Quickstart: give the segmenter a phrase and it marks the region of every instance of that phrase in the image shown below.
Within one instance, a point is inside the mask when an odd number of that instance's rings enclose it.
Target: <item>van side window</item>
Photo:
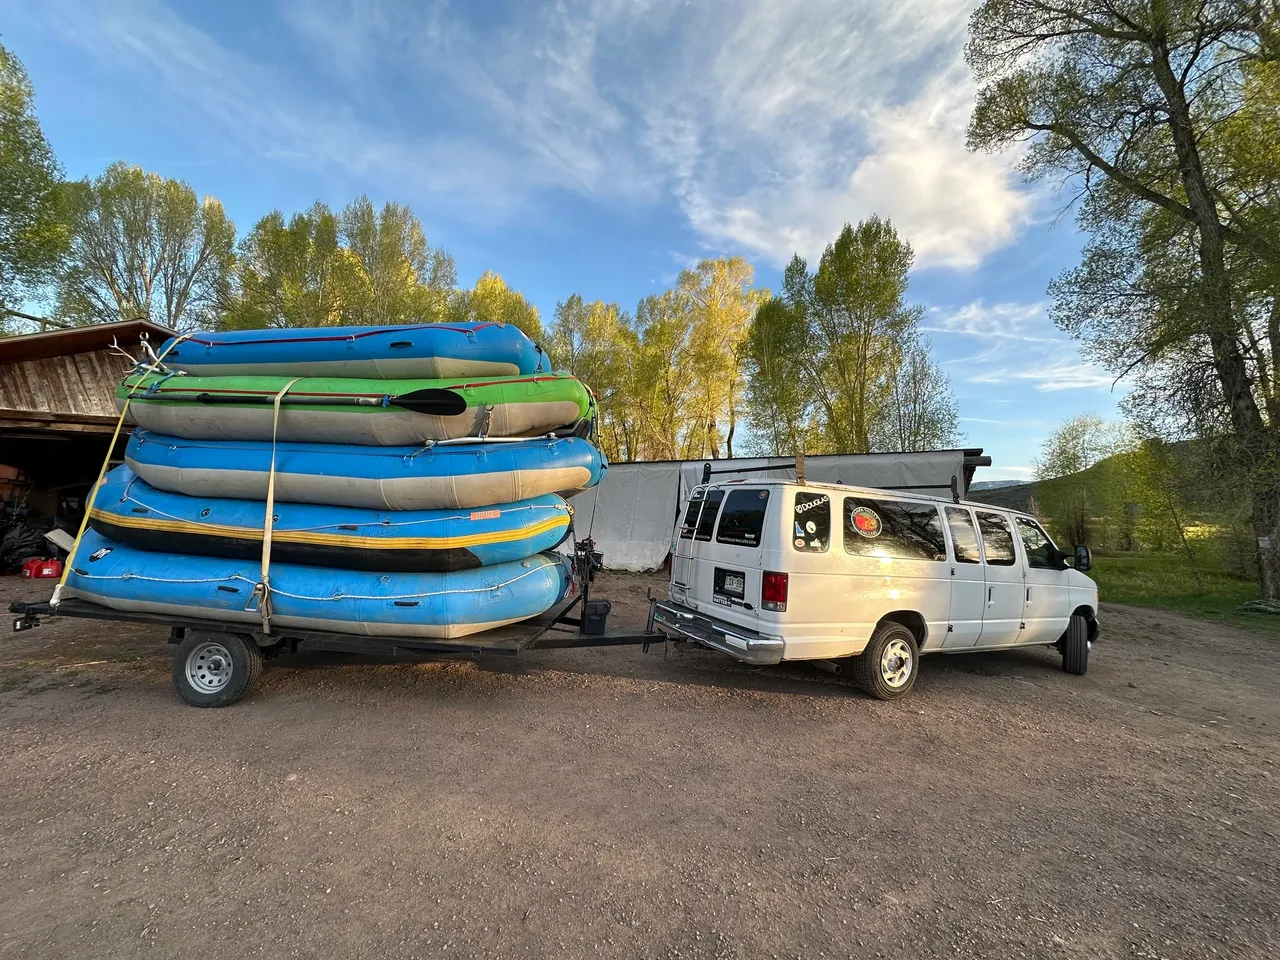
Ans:
[[[968,563],[977,564],[981,562],[981,557],[977,532],[970,512],[966,509],[958,507],[946,507],[945,511],[954,549],[954,558],[957,563]]]
[[[721,503],[724,498],[724,491],[720,489],[713,489],[707,495],[701,515],[696,527],[695,540],[702,541],[711,541]]]
[[[797,491],[795,495],[793,518],[793,546],[797,551],[808,552],[825,552],[829,547],[831,518],[830,495]]]
[[[846,497],[844,503],[844,545],[847,552],[854,555],[886,558],[944,561],[946,557],[945,537],[937,507],[931,504]]]
[[[680,539],[692,539],[703,502],[703,492],[699,490],[693,493],[686,509],[680,532]]]
[[[724,504],[716,542],[740,546],[757,547],[760,543],[768,500],[768,490],[750,489],[737,489],[730,492]]]
[[[1056,548],[1049,537],[1037,523],[1025,518],[1017,517],[1016,521],[1025,549],[1029,566],[1034,568],[1053,569],[1059,568]]]
[[[978,512],[977,517],[986,556],[986,561],[989,565],[1002,566],[1013,566],[1016,561],[1012,534],[1007,521],[1003,516],[997,514]]]

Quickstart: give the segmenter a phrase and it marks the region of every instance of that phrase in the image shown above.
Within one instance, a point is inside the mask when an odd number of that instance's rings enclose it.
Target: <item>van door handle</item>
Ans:
[[[1026,602],[1031,602],[1031,589],[1028,587],[1026,591]]]
[[[993,603],[993,587],[989,587],[988,592],[988,603],[989,605]]]

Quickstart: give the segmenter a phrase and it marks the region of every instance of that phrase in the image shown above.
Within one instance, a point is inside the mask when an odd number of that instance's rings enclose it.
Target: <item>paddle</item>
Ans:
[[[457,416],[466,412],[468,404],[462,395],[448,389],[428,388],[386,398],[343,396],[325,397],[285,395],[281,400],[284,405],[345,406],[393,406],[419,413],[441,416]],[[192,397],[177,397],[171,390],[166,398],[164,393],[149,396],[144,393],[135,394],[133,398],[141,400],[171,399],[194,400],[204,404],[231,404],[236,405],[255,404],[272,405],[275,396],[247,394],[222,394],[200,393]]]

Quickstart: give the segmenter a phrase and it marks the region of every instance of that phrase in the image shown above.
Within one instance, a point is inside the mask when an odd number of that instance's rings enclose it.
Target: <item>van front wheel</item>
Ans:
[[[880,700],[896,700],[906,695],[913,686],[918,672],[919,654],[916,638],[912,631],[900,623],[888,621],[879,625],[863,652],[852,660],[852,671],[856,684],[866,693]]]
[[[1063,669],[1071,675],[1084,675],[1088,668],[1089,644],[1088,640],[1089,624],[1084,616],[1078,613],[1071,616],[1067,630],[1062,642]]]

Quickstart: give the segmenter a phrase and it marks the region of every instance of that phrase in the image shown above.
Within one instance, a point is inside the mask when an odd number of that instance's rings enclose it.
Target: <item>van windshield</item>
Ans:
[[[749,489],[738,489],[730,492],[725,502],[716,539],[717,543],[754,547],[760,544],[769,494],[769,490]]]

